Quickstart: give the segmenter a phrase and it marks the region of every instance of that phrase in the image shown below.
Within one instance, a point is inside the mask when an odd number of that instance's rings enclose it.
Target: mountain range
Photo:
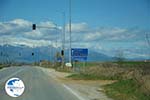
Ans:
[[[52,61],[50,62],[56,61],[56,52],[60,52],[61,50],[61,48],[56,48],[51,46],[35,47],[33,48],[28,46],[22,45],[13,46],[11,45],[2,45],[4,46],[0,46],[0,62],[22,62],[26,63],[37,62],[41,60],[47,60]],[[117,58],[106,55],[105,54],[93,51],[90,49],[88,49],[88,54],[87,61],[97,62],[98,61],[112,61],[116,59]],[[65,50],[65,60],[67,63],[69,56],[68,58],[69,52],[68,50]],[[137,58],[133,59],[131,60],[137,60],[135,59]]]
[[[33,62],[37,61],[44,60],[54,61],[56,58],[55,59],[56,52],[60,52],[61,50],[61,48],[57,48],[50,46],[37,47],[33,48],[23,45],[14,46],[10,45],[2,45],[4,46],[0,46],[0,59],[1,63],[2,61],[6,62],[4,61],[19,62]],[[112,60],[113,58],[103,54],[93,51],[89,51],[91,50],[87,51],[89,52],[87,59],[87,61],[105,61]],[[68,61],[68,57],[69,51],[67,50],[65,50],[65,60]]]

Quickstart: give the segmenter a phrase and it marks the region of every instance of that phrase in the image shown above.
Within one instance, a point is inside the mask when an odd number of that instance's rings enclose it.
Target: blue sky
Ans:
[[[123,50],[128,57],[148,57],[149,51],[148,53],[149,48],[145,40],[145,34],[150,32],[150,0],[72,0],[72,27],[73,35],[72,33],[73,41],[73,47],[82,47],[89,48],[96,51],[109,55],[113,54],[112,57],[119,49]],[[60,47],[61,45],[61,39],[57,39],[62,36],[53,33],[61,33],[62,23],[62,16],[61,12],[66,12],[66,32],[68,33],[68,29],[69,7],[69,0],[0,0],[0,34],[2,39],[4,37],[14,42],[14,44],[20,43],[27,44],[32,44],[37,45],[35,44],[47,45],[51,44],[55,45],[53,42],[57,40]],[[35,30],[37,31],[33,31],[28,27],[35,23],[41,25],[50,26],[54,26],[54,23],[58,24],[59,29],[60,28],[59,32],[55,30],[41,29]],[[67,33],[66,34],[66,41],[68,41],[68,37]],[[49,32],[53,34],[49,37]],[[22,43],[18,41],[24,40]],[[67,43],[66,46],[67,49]]]
[[[149,28],[150,26],[149,24],[150,22],[148,19],[150,19],[150,12],[149,14],[150,6],[150,1],[148,0],[72,0],[72,16],[73,22],[85,22],[92,26],[109,26],[130,27],[144,27]],[[39,22],[40,21],[49,19],[55,21],[55,22],[60,24],[62,19],[61,16],[60,12],[61,12],[65,11],[66,13],[67,19],[68,17],[68,4],[69,0],[1,0],[2,3],[0,4],[1,8],[1,16],[2,16],[1,20],[9,20],[17,18],[21,18],[35,22]]]

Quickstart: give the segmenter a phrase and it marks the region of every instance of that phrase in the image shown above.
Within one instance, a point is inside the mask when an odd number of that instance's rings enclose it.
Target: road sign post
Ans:
[[[86,61],[87,59],[88,53],[88,49],[80,48],[72,48],[71,51],[71,57],[73,61],[77,60],[78,61]]]
[[[73,48],[71,49],[71,58],[73,62],[77,62],[80,61],[83,62],[83,66],[85,66],[85,62],[87,61],[87,56],[88,56],[88,49],[85,48]],[[75,71],[75,68],[74,68],[74,71]],[[75,66],[74,66],[75,67]]]

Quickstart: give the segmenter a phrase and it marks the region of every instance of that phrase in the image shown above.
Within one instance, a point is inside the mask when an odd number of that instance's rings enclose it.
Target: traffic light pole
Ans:
[[[62,59],[62,63],[61,67],[64,68],[65,60],[65,12],[62,12],[63,25],[61,26],[63,26],[62,33],[63,37],[62,35],[62,49],[61,53]]]
[[[53,29],[58,30],[60,29],[56,26],[58,25],[54,23],[55,25],[55,27],[42,26],[37,26],[36,24],[32,24],[32,30],[36,30],[36,28],[42,28]],[[33,54],[32,56],[34,56]]]

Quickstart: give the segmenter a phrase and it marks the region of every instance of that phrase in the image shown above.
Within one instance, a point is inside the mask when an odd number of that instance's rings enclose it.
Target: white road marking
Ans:
[[[79,100],[85,100],[85,99],[72,90],[72,89],[64,84],[62,84],[63,86],[64,87],[77,97]]]
[[[17,71],[12,74],[11,74],[8,76],[0,80],[0,84],[5,81],[9,78],[15,75],[25,69],[21,69]]]

